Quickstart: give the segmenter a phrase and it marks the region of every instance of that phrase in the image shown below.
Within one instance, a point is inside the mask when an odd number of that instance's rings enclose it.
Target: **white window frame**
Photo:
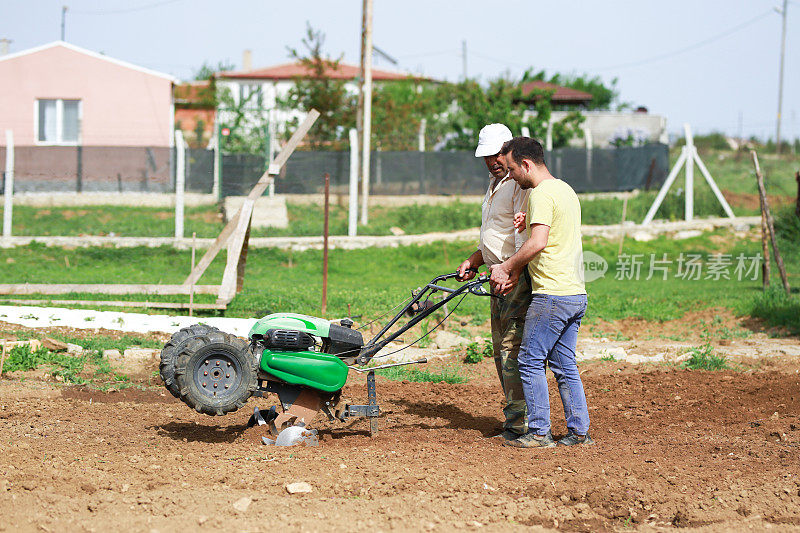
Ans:
[[[35,145],[48,146],[77,146],[82,144],[82,115],[83,107],[81,99],[71,98],[37,98],[34,102],[34,141]],[[51,100],[56,102],[56,134],[57,140],[53,141],[40,141],[39,118],[40,101]],[[62,139],[63,133],[63,113],[65,100],[78,102],[78,133],[77,140],[73,141],[65,141]]]

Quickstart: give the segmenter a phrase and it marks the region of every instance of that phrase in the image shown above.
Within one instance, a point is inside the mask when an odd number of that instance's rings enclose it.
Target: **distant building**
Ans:
[[[247,99],[247,106],[251,108],[253,119],[262,124],[271,123],[279,132],[287,122],[295,118],[302,120],[306,114],[299,110],[278,109],[278,100],[287,96],[289,92],[295,85],[297,79],[310,79],[315,77],[315,73],[299,62],[295,62],[262,68],[223,72],[216,74],[217,89],[228,89],[237,105]],[[337,69],[328,68],[324,73],[325,78],[345,81],[345,89],[353,95],[358,94],[358,83],[359,67],[340,62]],[[432,81],[402,73],[372,69],[372,79],[374,84],[405,80],[412,78],[421,81]]]
[[[173,145],[173,77],[106,56],[62,41],[52,43],[0,57],[0,130],[12,129],[17,146],[133,146],[168,147]],[[0,135],[0,146],[5,144],[4,135]]]
[[[0,152],[5,152],[6,138],[4,130],[12,130],[15,146],[15,191],[168,190],[172,187],[171,149],[174,145],[173,77],[64,42],[59,41],[0,57]]]

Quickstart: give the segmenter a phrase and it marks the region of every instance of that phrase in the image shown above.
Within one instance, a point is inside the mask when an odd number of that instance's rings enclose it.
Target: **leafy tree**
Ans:
[[[254,113],[253,102],[258,98],[258,93],[252,92],[243,98],[236,100],[229,88],[224,87],[217,90],[218,108],[218,118],[220,129],[227,129],[230,134],[221,138],[221,145],[224,152],[229,153],[238,153],[261,154],[266,153],[267,141],[267,133],[262,120],[258,113]]]
[[[520,135],[523,127],[527,127],[534,138],[544,139],[553,109],[551,100],[552,91],[536,90],[524,99],[520,83],[501,77],[492,81],[485,87],[474,80],[467,80],[448,87],[450,96],[453,103],[453,109],[443,118],[445,129],[451,132],[445,137],[444,149],[467,150],[474,148],[477,134],[484,125],[497,122],[507,125],[515,135]],[[579,127],[584,118],[576,111],[553,126],[553,147],[563,146],[573,137],[583,135]],[[532,110],[525,100],[530,100],[530,96],[534,96]]]
[[[181,107],[190,108],[216,108],[219,104],[216,86],[216,73],[235,69],[234,64],[224,61],[220,61],[215,65],[205,62],[200,68],[196,70],[193,79],[197,81],[208,81],[208,86],[186,85],[179,85],[175,87],[175,99],[179,101],[184,101]]]
[[[609,110],[613,108],[620,110],[631,107],[629,103],[619,103],[619,91],[617,87],[618,78],[614,78],[608,85],[598,76],[556,73],[549,77],[544,70],[536,72],[529,68],[523,75],[522,83],[533,81],[542,81],[592,94],[592,99],[585,107],[590,110]]]
[[[372,135],[374,146],[380,146],[382,150],[416,150],[418,146],[418,137],[422,119],[426,119],[426,146],[432,146],[442,134],[438,119],[446,110],[449,104],[440,87],[431,83],[410,78],[406,80],[379,84],[374,87],[372,103]]]
[[[328,77],[330,72],[338,70],[342,56],[335,59],[323,55],[324,33],[314,29],[307,23],[306,36],[301,40],[305,50],[301,52],[291,47],[287,48],[289,55],[303,65],[311,75],[310,77],[296,77],[294,86],[283,99],[279,99],[278,106],[283,109],[308,111],[315,109],[320,112],[320,117],[306,138],[312,148],[341,148],[347,141],[348,130],[355,126],[356,97],[347,91],[345,81]],[[295,117],[287,125],[287,136],[298,126],[299,120]]]
[[[193,79],[199,81],[206,80],[210,80],[214,77],[216,73],[230,71],[235,69],[235,65],[228,61],[220,61],[215,65],[205,62],[195,71]]]

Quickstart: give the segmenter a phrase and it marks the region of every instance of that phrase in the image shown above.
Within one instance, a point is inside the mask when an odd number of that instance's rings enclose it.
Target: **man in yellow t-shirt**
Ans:
[[[531,189],[525,225],[530,237],[510,259],[491,268],[491,283],[495,291],[504,294],[514,288],[526,264],[531,277],[532,299],[527,313],[518,360],[518,364],[528,411],[528,433],[503,444],[518,447],[551,447],[556,445],[551,433],[549,397],[545,370],[548,366],[556,377],[564,409],[568,434],[558,441],[558,445],[594,444],[588,434],[589,420],[587,403],[575,356],[578,330],[587,306],[587,297],[583,281],[580,202],[573,189],[565,182],[552,176],[545,165],[543,148],[540,143],[527,137],[517,137],[504,144],[501,154],[511,177],[524,189]]]

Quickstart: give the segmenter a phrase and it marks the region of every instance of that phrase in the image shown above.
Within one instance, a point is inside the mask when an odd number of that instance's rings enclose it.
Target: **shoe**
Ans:
[[[489,438],[492,439],[501,439],[504,441],[510,441],[515,439],[521,436],[521,434],[515,431],[509,429],[505,429],[500,433]]]
[[[524,448],[544,448],[557,446],[555,442],[550,431],[549,431],[544,435],[538,435],[530,430],[529,432],[514,439],[503,442],[503,445]]]
[[[557,444],[560,446],[565,446],[582,445],[586,446],[590,445],[594,445],[595,443],[588,433],[584,435],[579,435],[575,433],[570,432],[567,436],[559,440]]]

